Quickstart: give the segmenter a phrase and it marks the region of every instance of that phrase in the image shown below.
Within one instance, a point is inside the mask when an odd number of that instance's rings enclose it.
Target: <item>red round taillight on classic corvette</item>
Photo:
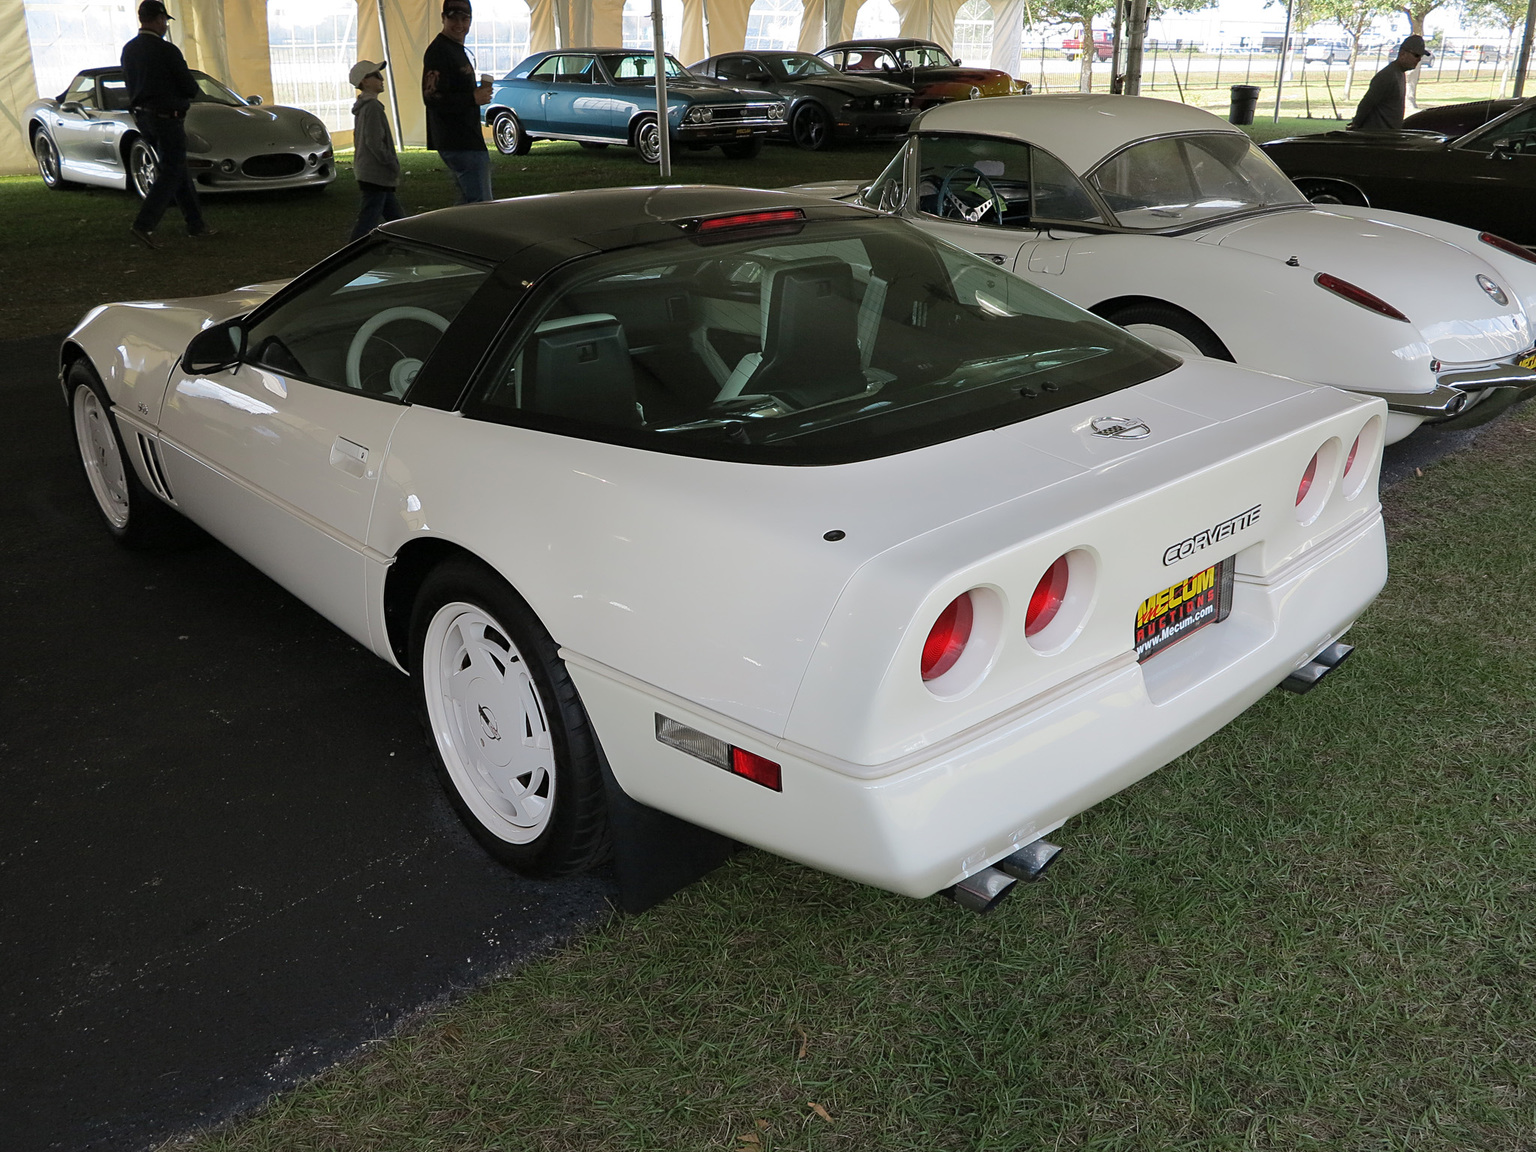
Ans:
[[[1315,480],[1319,461],[1316,452],[1309,462],[1299,482],[1295,503],[1298,507],[1303,503],[1312,487]]]
[[[943,610],[931,629],[924,644],[921,661],[921,675],[924,682],[935,680],[951,669],[960,658],[971,636],[974,618],[974,610],[971,594],[967,592],[956,598]]]
[[[1041,578],[1033,592],[1026,612],[1025,625],[1025,637],[1033,637],[1049,626],[1056,617],[1064,602],[1068,583],[1069,565],[1067,556],[1063,555],[1054,562]]]

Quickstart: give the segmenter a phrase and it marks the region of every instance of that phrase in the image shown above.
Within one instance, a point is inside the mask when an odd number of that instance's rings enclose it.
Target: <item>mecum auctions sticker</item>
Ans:
[[[1164,649],[1204,627],[1225,620],[1231,611],[1236,557],[1230,557],[1167,588],[1143,601],[1136,613],[1135,640],[1138,661],[1143,662]]]

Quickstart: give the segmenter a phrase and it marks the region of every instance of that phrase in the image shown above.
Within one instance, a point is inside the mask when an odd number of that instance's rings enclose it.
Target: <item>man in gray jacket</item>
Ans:
[[[361,209],[351,235],[352,241],[365,236],[381,222],[399,219],[407,215],[396,197],[400,168],[388,119],[379,96],[384,86],[382,72],[386,63],[362,60],[350,69],[349,80],[360,93],[352,109],[354,117],[354,172],[361,195]]]
[[[1348,127],[1350,130],[1384,132],[1401,130],[1405,113],[1406,75],[1419,67],[1423,58],[1428,54],[1425,42],[1421,36],[1414,34],[1405,38],[1395,59],[1375,74]]]

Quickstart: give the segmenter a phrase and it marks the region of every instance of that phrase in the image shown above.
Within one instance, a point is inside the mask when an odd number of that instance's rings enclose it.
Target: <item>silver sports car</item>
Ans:
[[[201,192],[321,187],[336,178],[330,135],[321,120],[303,109],[283,106],[261,106],[259,97],[243,98],[204,72],[191,72],[200,89],[186,117],[189,168]],[[156,161],[153,150],[140,136],[127,100],[126,82],[121,67],[83,69],[60,96],[36,101],[26,109],[27,131],[41,177],[51,189],[78,183],[130,189],[142,198],[153,179]]]

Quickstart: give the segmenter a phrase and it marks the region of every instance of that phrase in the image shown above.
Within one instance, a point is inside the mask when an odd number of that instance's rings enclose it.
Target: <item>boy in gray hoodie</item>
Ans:
[[[361,210],[350,237],[354,241],[372,231],[380,222],[399,219],[407,215],[394,193],[401,173],[389,123],[379,95],[384,85],[382,74],[385,64],[363,60],[355,64],[349,72],[349,81],[360,91],[352,109],[354,120],[354,172],[361,195]]]

